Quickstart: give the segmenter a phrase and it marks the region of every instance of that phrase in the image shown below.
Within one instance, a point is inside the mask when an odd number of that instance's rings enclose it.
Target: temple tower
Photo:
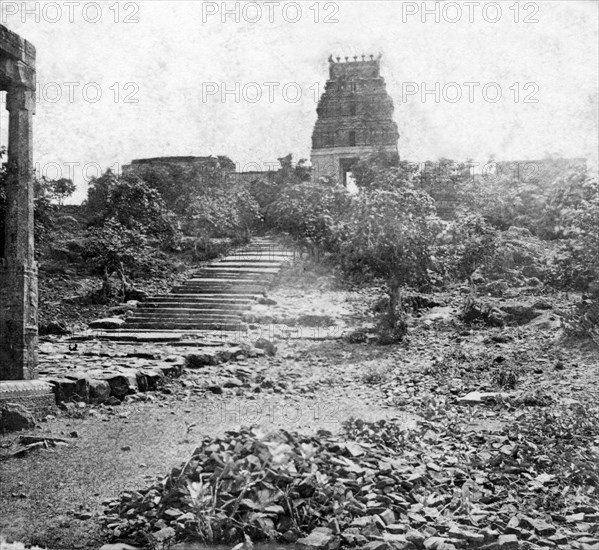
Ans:
[[[377,150],[382,150],[397,154],[399,134],[396,124],[393,119],[394,108],[392,99],[387,93],[384,79],[380,75],[380,55],[376,58],[362,55],[360,60],[356,55],[351,62],[347,56],[344,63],[338,56],[335,62],[331,56],[329,60],[329,77],[317,108],[318,118],[313,132],[311,159],[315,181],[324,176],[335,176],[345,185],[352,166],[358,160]]]

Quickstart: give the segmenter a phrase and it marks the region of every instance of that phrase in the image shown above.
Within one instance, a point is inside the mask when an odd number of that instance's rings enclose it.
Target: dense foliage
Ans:
[[[154,275],[164,268],[164,255],[151,246],[146,235],[139,231],[128,228],[115,219],[109,219],[101,226],[94,226],[89,229],[85,238],[82,257],[88,264],[92,272],[101,275],[122,271],[132,278]]]
[[[309,248],[316,256],[324,252],[353,279],[379,279],[386,283],[390,293],[388,317],[392,325],[401,321],[401,287],[424,287],[455,282],[505,279],[513,284],[549,284],[559,288],[572,288],[596,294],[599,290],[599,191],[596,180],[580,167],[559,168],[559,162],[552,165],[537,179],[522,181],[498,170],[474,175],[471,163],[456,163],[448,159],[417,165],[402,161],[393,155],[379,151],[354,165],[353,173],[359,192],[353,196],[335,182],[300,183],[287,168],[288,181],[274,180],[251,187],[264,211],[266,227],[289,233],[299,245]]]
[[[248,241],[251,231],[256,228],[261,219],[259,205],[246,185],[240,184],[234,184],[226,187],[212,187],[205,189],[203,193],[190,202],[184,220],[186,231],[198,237],[229,237],[238,242]]]
[[[343,187],[336,185],[332,185],[304,183],[294,183],[279,190],[277,197],[266,209],[265,216],[268,226],[291,235],[299,244],[307,248],[314,253],[319,250],[329,251],[334,250],[339,246],[340,230],[340,225],[351,203],[351,197]]]

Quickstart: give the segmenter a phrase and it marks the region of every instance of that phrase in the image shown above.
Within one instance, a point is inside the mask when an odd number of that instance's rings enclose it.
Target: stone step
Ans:
[[[195,288],[190,288],[188,289],[178,289],[179,294],[183,296],[187,295],[192,296],[201,296],[205,292],[211,296],[218,296],[219,290],[211,289],[206,289],[206,290]],[[221,292],[232,293],[238,292],[241,297],[248,290],[242,289],[229,288]],[[261,289],[261,294],[257,295],[262,298],[265,294],[263,289]]]
[[[150,324],[155,328],[172,329],[174,325],[179,330],[186,327],[192,328],[199,325],[214,324],[239,324],[243,323],[242,319],[233,317],[229,318],[212,318],[208,317],[202,318],[186,318],[171,317],[167,318],[145,318],[133,320],[124,327],[125,331],[131,328],[147,328],[148,324]]]
[[[229,282],[235,284],[258,282],[265,283],[270,283],[275,278],[276,274],[266,274],[250,272],[245,273],[241,272],[228,272],[204,271],[192,275],[194,280],[196,279],[200,279],[204,281],[212,279],[217,279],[212,282],[218,283]]]
[[[248,328],[242,321],[242,316],[266,290],[285,262],[295,256],[268,238],[254,241],[247,248],[237,250],[218,260],[199,267],[190,278],[172,289],[170,294],[163,294],[151,297],[139,305],[126,320],[123,331],[136,331],[140,333],[155,331],[238,331]]]
[[[280,263],[287,262],[294,256],[290,255],[285,255],[265,253],[266,254],[259,254],[255,255],[251,254],[243,254],[228,256],[221,259],[218,263],[235,262],[243,262],[255,264],[266,263]]]
[[[246,330],[247,326],[246,324],[239,322],[196,322],[192,323],[184,322],[166,322],[141,321],[130,324],[126,330],[137,329],[141,331],[158,330],[156,331],[174,330],[181,331],[192,330],[237,331]]]
[[[232,317],[237,318],[241,317],[240,312],[227,310],[210,310],[188,309],[172,309],[160,309],[139,311],[131,315],[126,319],[133,320],[144,318],[152,318],[156,319],[168,317],[177,317],[190,318],[203,317],[218,318],[216,317],[228,318]]]
[[[244,273],[267,274],[277,274],[280,268],[278,267],[254,267],[248,266],[244,267],[231,265],[227,266],[218,267],[213,265],[205,266],[202,271],[209,273],[214,271],[219,272]]]
[[[256,262],[236,261],[232,260],[230,261],[226,261],[216,262],[209,265],[208,268],[226,268],[224,269],[237,268],[262,269],[267,268],[278,269],[282,266],[283,262],[274,262],[268,261],[260,262]]]
[[[218,292],[236,294],[244,294],[250,291],[261,292],[265,289],[267,285],[243,285],[238,286],[232,285],[221,286],[209,285],[192,285],[188,286],[175,288],[176,293],[184,294],[188,293],[193,294],[199,294],[203,293],[212,294],[218,294]]]
[[[245,279],[234,281],[223,279],[225,280],[215,280],[196,278],[198,279],[190,279],[174,288],[183,287],[198,286],[203,288],[208,287],[220,288],[233,287],[237,287],[268,286],[268,281],[250,280],[245,280]]]
[[[146,313],[132,315],[127,318],[127,324],[138,321],[151,320],[156,320],[156,321],[168,319],[175,320],[193,320],[212,321],[216,320],[233,321],[241,320],[242,316],[238,312],[226,313],[213,313],[205,312],[200,314],[188,313],[179,314],[177,313],[159,312],[155,314],[144,314]]]
[[[242,252],[255,251],[269,250],[273,250],[281,253],[282,254],[293,254],[293,251],[288,249],[281,245],[276,243],[271,243],[264,242],[260,243],[248,244],[248,245],[233,251],[229,254],[234,254]]]
[[[201,283],[215,283],[219,285],[224,284],[242,284],[246,285],[251,284],[264,284],[264,280],[260,279],[238,279],[207,277],[200,277],[194,276],[183,283],[186,287],[188,284]]]
[[[225,294],[215,294],[214,296],[210,296],[210,294],[200,294],[195,298],[189,296],[189,294],[176,294],[159,294],[155,296],[151,296],[147,301],[155,302],[189,300],[209,303],[218,301],[220,303],[226,303],[233,304],[246,303],[251,304],[255,302],[257,296],[254,294],[248,294],[244,297],[236,294],[232,294],[228,296]]]
[[[210,303],[199,303],[187,301],[183,301],[179,302],[162,302],[158,303],[154,302],[143,302],[139,307],[134,310],[134,313],[141,312],[150,312],[170,310],[210,311],[244,311],[249,310],[251,304],[225,304],[216,302]]]
[[[195,294],[188,292],[179,294],[173,292],[173,294],[167,294],[159,296],[171,299],[172,298],[180,298],[186,300],[196,298],[200,300],[207,299],[220,300],[218,299],[229,300],[249,300],[254,301],[263,296],[263,292],[257,293],[249,293],[245,292],[241,293],[208,293],[204,292]]]

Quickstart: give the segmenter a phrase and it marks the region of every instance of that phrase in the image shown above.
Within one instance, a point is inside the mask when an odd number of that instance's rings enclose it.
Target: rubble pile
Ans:
[[[579,426],[577,438],[567,441],[574,418],[557,419],[556,437],[547,439],[547,429],[536,418],[497,433],[461,431],[457,423],[423,421],[413,430],[396,421],[364,422],[352,419],[345,425],[342,437],[323,431],[311,436],[283,431],[265,433],[253,428],[243,428],[216,438],[205,438],[186,463],[145,490],[123,493],[119,499],[108,504],[104,524],[115,540],[147,544],[192,540],[234,543],[248,536],[255,540],[271,539],[284,543],[296,543],[299,548],[330,549],[356,547],[371,550],[449,550],[469,547],[492,550],[563,548],[587,550],[599,548],[599,519],[597,450],[598,438],[592,420]],[[565,454],[568,459],[556,461],[556,454]],[[534,423],[540,427],[535,439]],[[547,447],[538,446],[540,441],[547,441]]]

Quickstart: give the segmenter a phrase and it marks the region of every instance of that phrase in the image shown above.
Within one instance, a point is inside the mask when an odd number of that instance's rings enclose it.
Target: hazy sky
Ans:
[[[317,99],[328,76],[328,54],[344,56],[382,53],[382,72],[395,105],[395,118],[400,130],[399,155],[408,160],[451,158],[530,160],[549,154],[590,157],[596,163],[598,144],[598,5],[597,1],[487,2],[405,2],[396,1],[286,2],[257,3],[148,0],[133,2],[1,2],[1,23],[34,43],[37,49],[39,93],[35,127],[35,160],[48,177],[67,176],[72,168],[80,201],[86,192],[85,171],[92,177],[101,168],[129,163],[130,159],[166,155],[228,155],[243,168],[262,168],[291,151],[298,158],[309,156]],[[6,143],[6,112],[2,109],[2,143]]]

